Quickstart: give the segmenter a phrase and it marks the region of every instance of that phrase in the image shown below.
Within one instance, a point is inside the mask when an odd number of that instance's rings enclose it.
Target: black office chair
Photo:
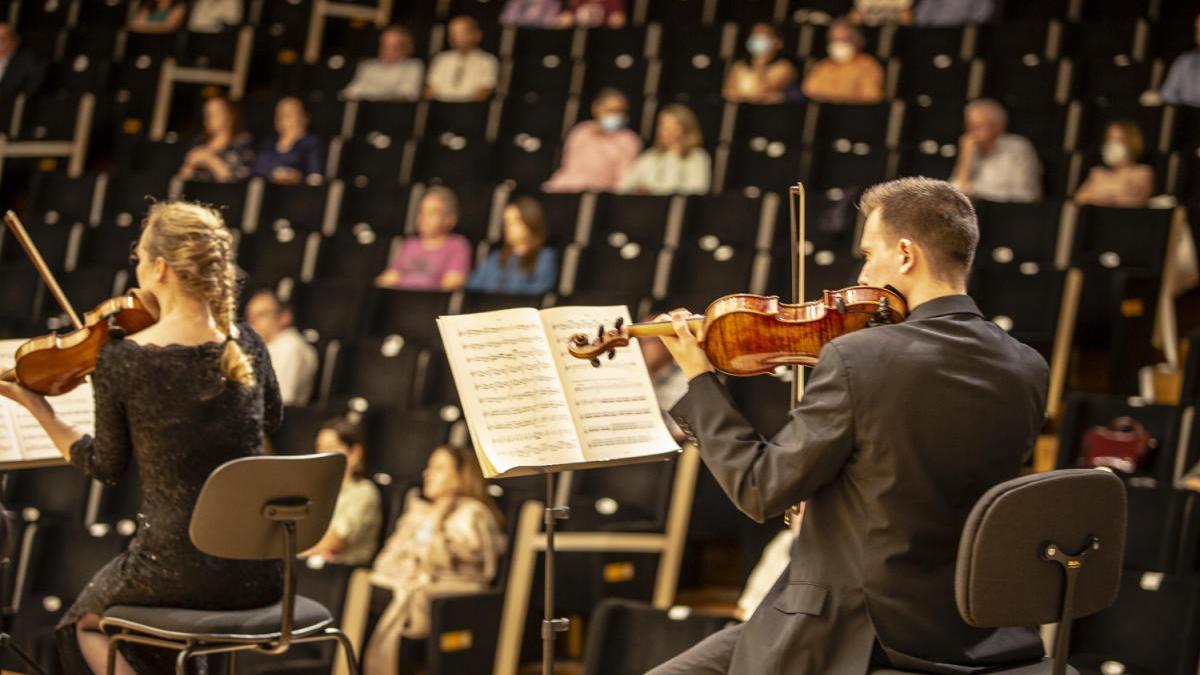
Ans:
[[[359,673],[352,643],[334,624],[327,607],[296,593],[293,564],[298,552],[314,546],[329,526],[344,471],[345,456],[335,453],[288,457],[248,457],[227,462],[214,471],[201,490],[193,512],[189,533],[193,544],[204,553],[218,557],[247,560],[282,559],[284,575],[282,600],[269,606],[244,610],[221,611],[139,606],[112,606],[100,620],[101,629],[110,634],[107,673],[114,672],[117,645],[126,642],[177,650],[176,674],[184,675],[189,657],[227,652],[232,672],[238,651],[280,654],[294,644],[335,640],[341,645],[352,673]]]
[[[1116,601],[1123,559],[1126,524],[1126,496],[1123,482],[1110,471],[1095,469],[1065,469],[1019,477],[993,487],[981,497],[968,517],[960,541],[955,580],[956,600],[960,615],[971,626],[983,628],[1030,626],[1058,622],[1053,656],[1034,663],[987,669],[988,673],[1010,675],[1079,675],[1066,664],[1072,619],[1096,613]],[[913,671],[886,669],[872,671],[871,675],[902,675]],[[906,668],[894,658],[896,668]]]

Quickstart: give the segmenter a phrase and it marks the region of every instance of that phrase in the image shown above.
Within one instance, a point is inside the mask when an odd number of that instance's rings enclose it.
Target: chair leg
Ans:
[[[237,675],[237,656],[238,652],[228,652],[227,667],[227,675]]]
[[[179,650],[176,660],[176,667],[175,669],[176,675],[186,675],[186,665],[192,651],[191,646]]]
[[[109,639],[107,652],[106,675],[114,675],[116,667],[116,659],[118,646],[121,641],[121,634],[109,636]]]
[[[344,632],[339,629],[333,629],[333,633],[341,647],[345,657],[351,675],[360,675],[359,665],[354,651],[354,647],[348,636]]]

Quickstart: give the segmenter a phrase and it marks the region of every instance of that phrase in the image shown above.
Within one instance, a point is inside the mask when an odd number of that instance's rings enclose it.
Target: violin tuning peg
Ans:
[[[601,364],[600,360],[597,358],[593,358],[589,360],[589,362],[594,368],[599,368]]]
[[[610,361],[611,360],[615,358],[616,354],[615,350],[610,350],[608,353],[607,357]]]
[[[619,331],[623,325],[624,321],[624,317],[618,317],[615,322],[615,329]]]
[[[600,324],[598,330],[597,339],[602,341],[604,337],[605,333],[605,329],[603,324]]]

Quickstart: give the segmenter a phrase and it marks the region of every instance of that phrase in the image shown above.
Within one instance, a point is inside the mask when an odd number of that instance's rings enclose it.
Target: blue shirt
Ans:
[[[492,251],[484,263],[471,274],[467,286],[468,290],[496,293],[529,294],[542,294],[552,290],[558,275],[557,255],[554,249],[544,246],[539,252],[533,272],[528,274],[521,265],[521,256],[510,255],[505,263],[501,263],[499,250]]]
[[[283,167],[297,169],[305,176],[312,175],[322,176],[324,172],[324,161],[322,143],[314,133],[305,133],[286,153],[277,149],[278,136],[273,136],[263,143],[254,163],[254,175],[268,177],[277,168]]]
[[[1164,101],[1174,105],[1184,105],[1200,107],[1200,50],[1195,50],[1180,55],[1176,58],[1162,87],[1161,94]]]

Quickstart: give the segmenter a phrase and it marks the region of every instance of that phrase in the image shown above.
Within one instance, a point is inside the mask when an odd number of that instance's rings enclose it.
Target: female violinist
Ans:
[[[237,609],[268,605],[281,597],[281,568],[277,562],[241,561],[213,558],[200,553],[190,542],[187,526],[201,486],[216,467],[235,458],[260,454],[264,427],[275,428],[281,420],[282,406],[276,380],[263,341],[247,327],[234,325],[237,282],[230,232],[214,210],[187,202],[165,202],[152,205],[133,256],[141,300],[157,317],[157,323],[122,339],[117,335],[99,350],[93,375],[95,402],[95,436],[84,435],[57,417],[47,398],[17,384],[0,382],[0,393],[30,410],[69,462],[100,481],[115,485],[132,459],[136,459],[142,490],[137,532],[126,551],[103,567],[58,623],[57,638],[66,673],[104,672],[108,638],[97,630],[99,616],[111,605],[161,605],[205,609]],[[165,650],[122,646],[117,669],[119,673],[172,673],[175,655]]]

